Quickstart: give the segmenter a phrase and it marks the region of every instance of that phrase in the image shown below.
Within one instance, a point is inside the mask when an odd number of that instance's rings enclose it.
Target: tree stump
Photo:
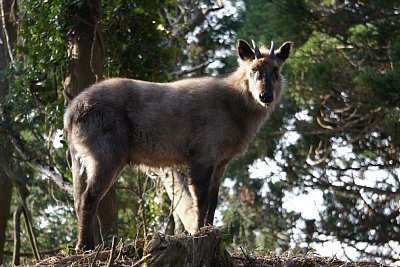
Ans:
[[[147,251],[148,260],[146,260],[147,266],[155,267],[156,266],[174,267],[187,266],[195,267],[199,266],[203,267],[214,266],[234,266],[231,260],[230,254],[226,250],[223,245],[222,235],[220,234],[218,230],[211,227],[204,227],[197,233],[193,235],[165,236],[160,234],[156,234],[149,243]]]

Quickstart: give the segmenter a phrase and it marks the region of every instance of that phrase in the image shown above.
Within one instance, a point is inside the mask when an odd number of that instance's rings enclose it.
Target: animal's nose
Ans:
[[[259,97],[260,99],[263,103],[270,103],[272,102],[274,98],[272,93],[268,93],[264,92],[265,93],[260,93]]]

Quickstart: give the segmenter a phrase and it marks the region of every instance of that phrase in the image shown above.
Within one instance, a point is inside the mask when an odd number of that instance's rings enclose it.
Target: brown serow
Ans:
[[[222,176],[229,161],[233,158],[244,153],[256,134],[278,104],[283,94],[285,81],[280,71],[283,64],[290,54],[292,43],[288,41],[275,51],[272,41],[270,49],[259,49],[253,40],[253,49],[243,39],[237,42],[237,51],[242,63],[235,72],[227,76],[186,79],[169,83],[157,83],[121,78],[109,79],[91,86],[71,101],[64,115],[64,128],[71,155],[73,176],[75,180],[85,171],[87,176],[87,187],[80,199],[75,200],[79,223],[78,249],[93,249],[93,221],[100,201],[114,183],[123,167],[128,164],[144,165],[159,168],[174,166],[189,166],[190,188],[197,215],[197,227],[212,225]]]

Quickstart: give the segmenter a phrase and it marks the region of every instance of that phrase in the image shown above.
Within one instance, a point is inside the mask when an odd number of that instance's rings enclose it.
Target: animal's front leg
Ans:
[[[207,213],[205,221],[206,226],[207,225],[213,225],[214,216],[218,201],[218,195],[222,177],[226,168],[226,162],[223,162],[216,167],[214,172],[212,176],[212,180],[210,184],[209,195],[209,203],[207,209]]]
[[[209,204],[209,190],[213,172],[214,170],[213,165],[207,162],[195,161],[190,164],[190,187],[195,209],[197,214],[197,223],[198,229],[205,226],[205,222]]]

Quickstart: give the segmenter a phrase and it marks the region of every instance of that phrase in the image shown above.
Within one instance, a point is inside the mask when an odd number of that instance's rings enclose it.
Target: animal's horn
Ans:
[[[257,59],[260,59],[262,57],[261,54],[261,53],[255,41],[252,39],[252,41],[253,47],[255,51],[255,55]]]
[[[275,59],[274,43],[272,40],[271,42],[271,46],[270,48],[268,57],[271,59]]]

